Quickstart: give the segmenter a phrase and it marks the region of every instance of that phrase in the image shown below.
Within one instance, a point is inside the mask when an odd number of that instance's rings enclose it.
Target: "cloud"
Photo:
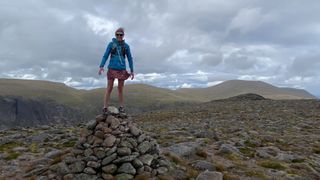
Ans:
[[[92,1],[77,0],[63,1],[64,0],[48,1],[41,0],[25,1],[12,0],[0,2],[0,77],[39,79],[65,82],[72,87],[92,88],[105,86],[105,79],[97,75],[98,67],[107,44],[114,35],[115,29],[120,26],[124,27],[126,31],[125,39],[130,46],[134,60],[136,79],[127,83],[148,83],[156,86],[173,88],[186,87],[205,87],[221,81],[232,79],[249,79],[262,80],[279,85],[298,86],[320,94],[315,88],[316,80],[320,76],[318,59],[320,53],[319,46],[320,42],[319,17],[318,8],[320,4],[319,0],[312,0],[305,2],[294,0],[289,3],[285,1],[258,1],[244,0],[232,1],[213,0],[187,1],[168,0],[158,1],[154,0]]]

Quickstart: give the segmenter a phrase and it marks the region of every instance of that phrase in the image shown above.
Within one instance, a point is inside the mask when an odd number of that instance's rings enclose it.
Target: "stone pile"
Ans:
[[[108,115],[98,115],[95,120],[88,122],[86,128],[70,154],[63,158],[62,162],[55,165],[49,169],[55,173],[57,177],[65,179],[132,179],[138,175],[150,177],[150,178],[167,173],[169,169],[170,164],[159,152],[159,147],[156,141],[141,130],[131,121],[126,118],[117,118],[120,114],[112,114]]]

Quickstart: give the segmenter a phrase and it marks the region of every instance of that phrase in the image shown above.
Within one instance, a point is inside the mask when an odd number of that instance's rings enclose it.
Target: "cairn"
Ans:
[[[79,140],[69,154],[58,164],[50,170],[54,171],[58,178],[65,179],[132,179],[138,176],[142,176],[157,179],[156,177],[167,173],[170,166],[169,162],[159,153],[159,146],[155,140],[144,133],[131,121],[127,117],[120,114],[116,110],[116,113],[110,113],[107,115],[98,115],[96,119],[88,122]]]

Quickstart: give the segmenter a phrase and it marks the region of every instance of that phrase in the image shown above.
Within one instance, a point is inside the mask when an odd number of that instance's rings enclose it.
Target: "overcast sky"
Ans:
[[[249,80],[260,80],[281,87],[303,88],[316,95],[320,95],[320,25],[319,0],[283,0],[279,1],[275,0],[264,1],[260,0],[235,0],[231,1],[219,0],[120,0],[67,0],[0,0],[0,78],[38,79],[62,82],[73,87],[90,89],[105,86],[106,76],[99,76],[97,72],[107,44],[113,38],[115,30],[119,27],[124,27],[126,32],[125,40],[130,46],[134,59],[135,79],[126,81],[126,83],[144,83],[174,89],[184,87],[206,87],[214,85],[226,80],[236,79]]]

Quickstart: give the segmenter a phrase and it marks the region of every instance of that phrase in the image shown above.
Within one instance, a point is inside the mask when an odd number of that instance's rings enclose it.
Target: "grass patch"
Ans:
[[[29,151],[33,153],[37,153],[38,151],[38,144],[36,142],[32,142],[29,146]]]
[[[23,144],[20,142],[9,142],[0,146],[0,152],[4,152],[11,151],[13,148],[21,146]]]
[[[293,158],[292,163],[301,163],[305,162],[305,159],[294,159]]]
[[[254,157],[255,155],[255,151],[249,148],[243,147],[244,148],[239,148],[239,151],[243,154],[248,157]]]
[[[318,146],[314,146],[313,149],[313,153],[320,154],[320,145],[316,145]]]
[[[62,143],[62,147],[73,147],[76,143],[76,141],[69,141]]]
[[[246,146],[254,148],[257,147],[256,144],[255,144],[249,140],[246,140],[244,143]]]
[[[254,177],[258,177],[260,179],[267,180],[268,178],[267,177],[263,172],[252,169],[251,171],[251,169],[245,172],[246,176]]]
[[[20,153],[16,152],[9,152],[7,157],[5,157],[5,160],[11,160],[15,159],[21,155]]]
[[[232,153],[230,154],[223,155],[228,159],[234,161],[239,161],[242,159],[239,157],[240,156],[234,153]]]
[[[263,161],[258,164],[261,166],[267,168],[279,170],[283,170],[287,168],[286,167],[280,163],[275,161],[267,160],[265,161]]]

